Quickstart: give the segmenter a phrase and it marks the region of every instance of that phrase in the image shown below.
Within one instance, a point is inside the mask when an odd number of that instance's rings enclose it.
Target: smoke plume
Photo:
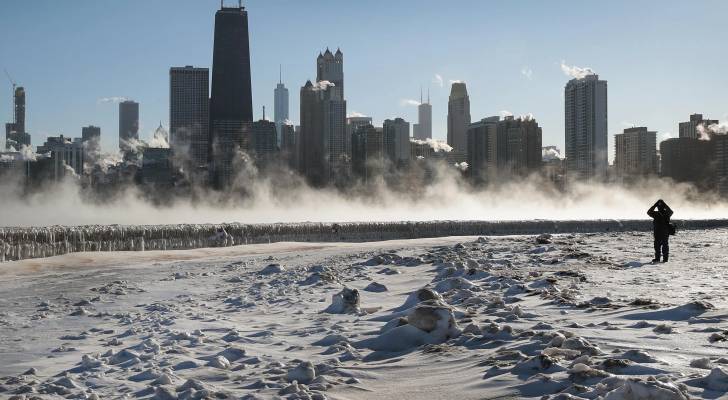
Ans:
[[[560,65],[562,72],[566,75],[573,78],[578,79],[583,79],[588,76],[592,75],[596,75],[596,72],[592,69],[588,67],[568,66],[563,60]]]

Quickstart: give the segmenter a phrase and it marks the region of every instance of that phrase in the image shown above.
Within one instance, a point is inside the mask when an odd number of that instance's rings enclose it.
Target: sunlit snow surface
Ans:
[[[728,273],[728,229],[680,231],[671,241],[670,263],[652,265],[652,238],[649,232],[482,237],[455,237],[361,243],[280,243],[178,251],[112,252],[76,253],[57,257],[2,263],[0,276],[0,398],[20,393],[47,398],[248,398],[431,399],[533,398],[652,399],[718,398],[728,391],[728,317],[725,284]],[[335,302],[360,300],[356,307],[329,307],[344,287],[353,288]]]

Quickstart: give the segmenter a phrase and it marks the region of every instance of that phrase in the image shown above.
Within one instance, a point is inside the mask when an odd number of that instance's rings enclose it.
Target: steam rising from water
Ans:
[[[466,220],[579,219],[632,219],[647,218],[645,210],[659,198],[665,199],[675,212],[674,218],[728,218],[728,206],[714,197],[696,194],[689,186],[656,180],[635,185],[633,189],[599,185],[576,185],[566,193],[557,192],[541,179],[534,178],[518,183],[503,184],[487,190],[474,190],[463,182],[454,168],[448,168],[431,185],[416,187],[411,191],[387,189],[385,185],[362,187],[352,193],[343,194],[332,189],[311,189],[291,175],[286,179],[247,175],[246,187],[247,197],[224,197],[219,194],[200,191],[194,198],[199,200],[180,199],[158,206],[144,199],[139,188],[130,188],[110,201],[93,202],[70,180],[37,194],[21,198],[11,186],[0,186],[0,226],[29,226],[107,224],[159,224],[236,222],[251,223],[321,221]]]

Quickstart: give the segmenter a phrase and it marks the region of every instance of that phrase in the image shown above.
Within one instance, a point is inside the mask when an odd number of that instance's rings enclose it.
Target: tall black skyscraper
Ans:
[[[215,15],[215,25],[212,76],[212,86],[210,104],[210,156],[213,182],[218,186],[225,186],[231,178],[232,159],[235,153],[235,148],[250,142],[245,136],[250,134],[250,127],[253,120],[248,23],[247,11],[242,6],[228,7],[222,5]]]
[[[129,100],[119,102],[119,146],[121,151],[125,153],[131,150],[130,144],[139,138],[138,132],[139,128],[139,103]]]

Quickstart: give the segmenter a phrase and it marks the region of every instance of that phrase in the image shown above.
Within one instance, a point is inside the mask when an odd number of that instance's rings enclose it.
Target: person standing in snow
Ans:
[[[660,260],[661,253],[663,262],[668,262],[669,256],[669,244],[668,246],[669,235],[674,232],[670,223],[670,219],[673,213],[669,206],[660,198],[653,206],[651,206],[647,213],[653,220],[654,245],[655,257],[652,261],[653,263],[661,261]]]

